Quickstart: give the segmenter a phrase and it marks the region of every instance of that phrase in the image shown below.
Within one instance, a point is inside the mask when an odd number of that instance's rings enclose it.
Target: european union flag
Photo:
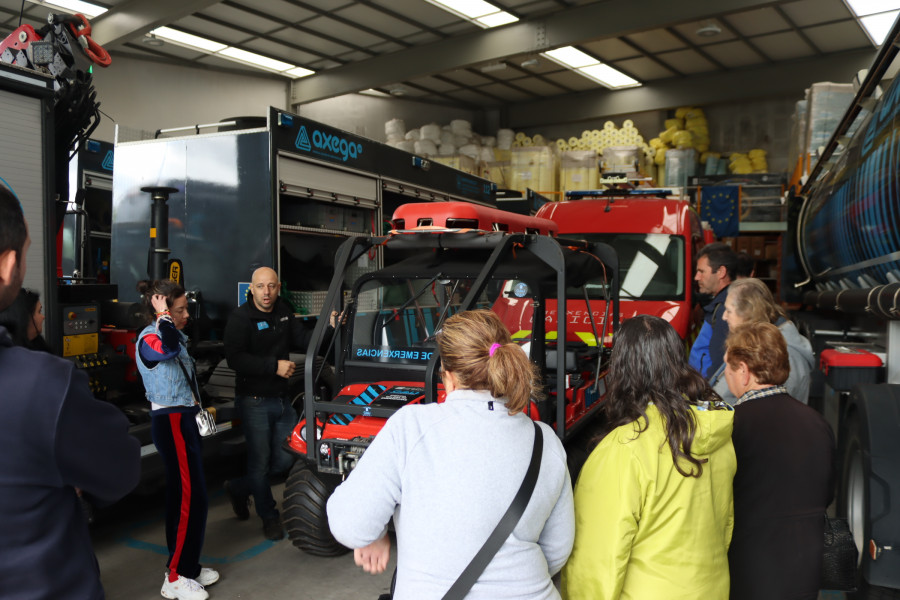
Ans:
[[[717,237],[736,237],[739,233],[739,210],[738,203],[740,186],[722,185],[701,188],[700,215],[701,219],[709,222]]]

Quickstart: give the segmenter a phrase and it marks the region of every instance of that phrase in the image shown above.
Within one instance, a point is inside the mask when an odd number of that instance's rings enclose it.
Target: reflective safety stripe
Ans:
[[[582,342],[589,346],[597,346],[597,339],[592,333],[588,332],[583,332],[577,331],[576,334]]]
[[[363,392],[351,400],[348,404],[359,405],[365,406],[370,404],[387,389],[386,386],[374,384],[368,386]],[[353,419],[355,415],[349,414],[334,414],[329,418],[328,423],[339,425],[348,425]]]

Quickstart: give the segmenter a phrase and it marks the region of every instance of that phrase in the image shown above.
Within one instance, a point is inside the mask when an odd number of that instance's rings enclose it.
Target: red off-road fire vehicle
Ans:
[[[571,442],[598,413],[605,390],[605,379],[610,346],[597,341],[609,339],[617,324],[608,314],[591,320],[594,336],[591,344],[567,334],[567,324],[547,314],[548,303],[564,307],[572,298],[583,304],[601,303],[618,315],[618,263],[615,251],[607,244],[560,240],[541,233],[512,233],[467,229],[421,229],[396,230],[385,236],[349,238],[336,255],[335,272],[306,357],[304,414],[285,446],[300,457],[288,477],[284,492],[283,519],[294,546],[314,555],[329,556],[347,551],[330,534],[325,507],[329,494],[352,469],[390,416],[407,404],[442,402],[445,394],[439,379],[439,358],[433,336],[447,317],[468,309],[494,309],[540,369],[547,398],[531,403],[530,416],[550,424],[564,442]],[[333,396],[323,390],[319,355],[329,338],[334,348],[326,352],[334,366]],[[383,249],[383,267],[370,269],[350,282],[347,271],[359,269],[377,247]],[[401,209],[394,218],[414,225],[422,210],[439,211],[443,202]],[[343,304],[344,316],[333,336],[325,335],[329,313]],[[528,230],[549,231],[545,219],[533,219]],[[476,209],[491,213],[487,220],[496,223],[497,210]],[[583,461],[584,453],[571,451],[576,463]],[[512,214],[509,221],[529,218]],[[434,222],[446,225],[446,219],[436,217]]]

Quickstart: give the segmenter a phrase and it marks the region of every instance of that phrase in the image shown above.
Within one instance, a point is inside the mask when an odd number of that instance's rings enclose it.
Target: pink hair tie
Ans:
[[[495,344],[492,344],[489,350],[489,356],[493,356],[497,349],[501,347],[501,344],[497,343],[493,343]]]

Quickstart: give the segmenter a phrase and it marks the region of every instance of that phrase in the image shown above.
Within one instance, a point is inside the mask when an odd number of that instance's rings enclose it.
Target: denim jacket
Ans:
[[[194,365],[185,345],[187,338],[183,333],[179,331],[180,340],[179,345],[181,350],[175,359],[161,361],[151,368],[146,367],[140,357],[136,362],[144,384],[147,399],[156,404],[168,406],[191,406],[195,403],[189,382],[175,360],[180,360],[190,377],[194,372]],[[140,351],[139,346],[143,338],[156,333],[156,327],[155,323],[148,326],[141,331],[138,338],[136,350]]]

